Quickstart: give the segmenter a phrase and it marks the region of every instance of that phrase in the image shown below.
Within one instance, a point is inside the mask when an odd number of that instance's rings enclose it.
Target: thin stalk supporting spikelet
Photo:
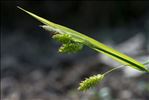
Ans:
[[[85,79],[85,80],[81,82],[79,88],[78,86],[78,90],[83,91],[85,91],[91,88],[96,86],[96,85],[102,81],[105,76],[113,71],[123,67],[126,65],[124,65],[114,68],[112,68],[112,69],[102,74],[100,74],[94,75],[90,77]]]
[[[100,74],[94,75],[90,77],[85,79],[85,80],[81,82],[79,87],[78,90],[83,91],[85,91],[93,87],[94,87],[103,80],[105,76],[113,71],[123,67],[126,65],[123,65],[118,67],[113,68],[110,70],[102,74]]]
[[[80,82],[80,84],[78,88],[79,91],[85,91],[89,89],[94,87],[99,83],[105,78],[105,76],[114,71],[120,68],[127,66],[128,65],[121,65],[121,66],[113,68],[112,69],[105,72],[106,73],[94,75],[90,77],[85,79],[84,81]],[[146,61],[146,62],[142,64],[147,65],[149,64],[149,61]]]

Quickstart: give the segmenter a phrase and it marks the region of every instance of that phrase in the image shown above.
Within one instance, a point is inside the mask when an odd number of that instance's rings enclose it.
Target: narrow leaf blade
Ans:
[[[122,63],[138,70],[143,71],[149,72],[149,71],[144,65],[132,58],[128,56],[113,49],[107,46],[102,43],[95,40],[83,34],[73,30],[64,26],[56,24],[43,18],[36,15],[20,7],[17,7],[30,15],[44,24],[48,26],[49,26],[49,30],[51,28],[57,30],[59,30],[57,31],[61,34],[68,34],[70,35],[75,39],[83,44],[88,46],[93,49],[99,52],[103,53],[116,60]]]

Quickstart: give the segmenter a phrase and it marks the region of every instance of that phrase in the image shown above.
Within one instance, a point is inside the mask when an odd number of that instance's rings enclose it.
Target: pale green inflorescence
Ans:
[[[66,44],[66,43],[70,43],[74,41],[71,37],[70,35],[66,34],[55,34],[57,35],[53,35],[52,38],[59,42]]]
[[[53,34],[52,38],[57,41],[61,43],[62,43],[62,45],[59,49],[58,52],[61,53],[75,53],[81,50],[82,50],[83,46],[83,44],[79,42],[78,42],[72,38],[69,34],[61,34],[63,33],[59,30],[58,29],[54,29],[46,25],[41,25],[40,27],[44,28],[45,30],[49,31]]]
[[[83,44],[75,41],[75,40],[72,39],[70,35],[66,34],[56,34],[52,36],[52,38],[61,43],[62,43],[62,45],[59,49],[58,51],[61,53],[74,53],[79,51],[82,50],[83,46]]]
[[[82,44],[78,43],[66,43],[68,44],[64,44],[59,48],[59,52],[62,53],[74,53],[79,51],[82,50],[83,46]]]
[[[96,74],[98,75],[94,75],[90,77],[85,79],[85,80],[81,82],[79,88],[78,86],[78,90],[83,91],[85,91],[95,86],[104,78],[104,74]]]

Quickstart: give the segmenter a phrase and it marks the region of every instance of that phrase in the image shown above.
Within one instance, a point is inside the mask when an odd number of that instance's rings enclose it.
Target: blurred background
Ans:
[[[113,1],[64,1],[43,1],[45,0],[37,1],[20,1],[2,0],[1,3],[1,99],[4,100],[149,100],[149,74],[141,73],[129,68],[120,69],[110,74],[96,87],[84,92],[79,92],[77,89],[80,81],[91,75],[102,73],[112,68],[121,65],[113,60],[86,47],[81,52],[74,54],[60,54],[56,52],[60,44],[51,39],[50,33],[40,28],[41,23],[15,7],[19,6],[51,21],[68,27],[94,38],[105,44],[134,58],[143,63],[149,59],[149,1],[145,0]]]

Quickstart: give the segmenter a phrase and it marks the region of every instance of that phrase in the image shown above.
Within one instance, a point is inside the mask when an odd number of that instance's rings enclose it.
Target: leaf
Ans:
[[[30,15],[44,24],[46,25],[48,26],[46,26],[47,30],[51,31],[55,31],[56,33],[63,34],[69,34],[73,39],[74,40],[87,46],[99,52],[103,53],[116,60],[122,63],[138,70],[143,71],[149,72],[149,71],[144,65],[132,58],[111,48],[107,46],[102,43],[95,40],[94,39],[87,36],[83,34],[66,27],[58,24],[56,24],[43,18],[36,15],[20,7],[17,7]]]

